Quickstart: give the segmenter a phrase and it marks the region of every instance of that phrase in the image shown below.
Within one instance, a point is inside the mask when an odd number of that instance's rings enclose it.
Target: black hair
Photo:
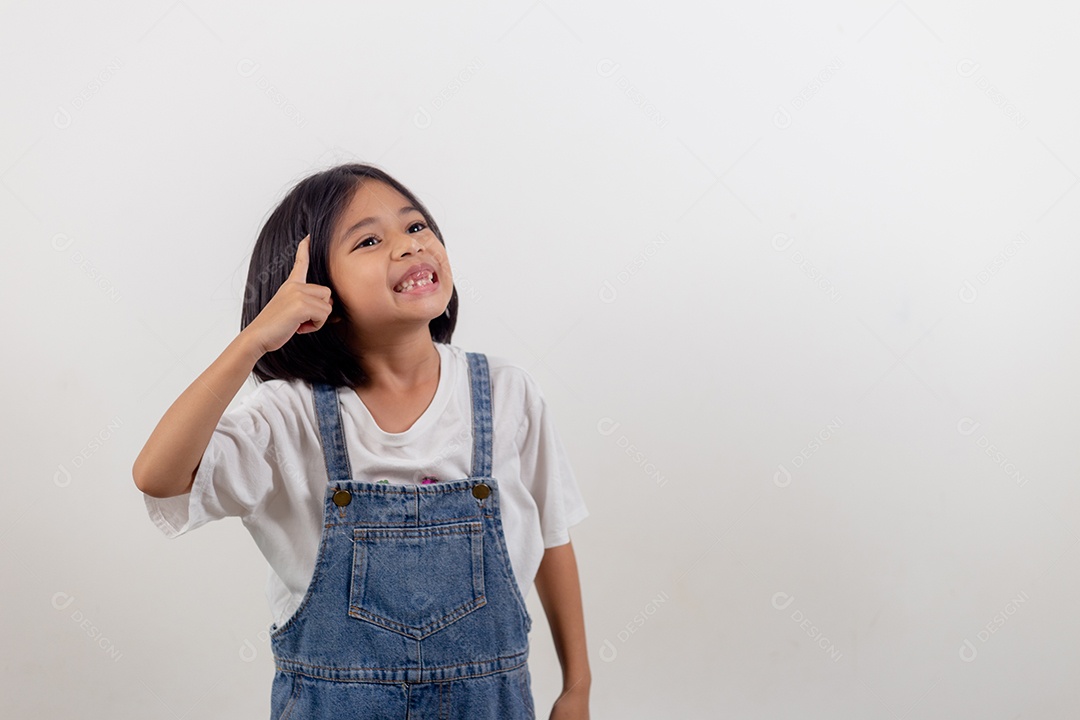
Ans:
[[[413,193],[383,170],[370,164],[350,163],[336,166],[305,178],[292,189],[272,212],[259,234],[252,253],[242,307],[241,331],[250,324],[273,297],[292,270],[299,242],[310,232],[308,282],[328,286],[336,299],[337,291],[330,279],[328,259],[333,230],[356,189],[367,180],[379,180],[400,192],[423,215],[428,226],[445,247],[444,238],[427,209]],[[339,302],[334,304],[326,324],[317,331],[293,335],[280,349],[265,353],[254,366],[253,372],[260,382],[273,379],[293,380],[353,387],[365,385],[369,378],[363,367],[362,359],[348,343],[343,322],[330,322],[336,317],[343,320],[345,313]],[[433,342],[449,343],[457,320],[458,295],[455,286],[445,313],[429,322]]]

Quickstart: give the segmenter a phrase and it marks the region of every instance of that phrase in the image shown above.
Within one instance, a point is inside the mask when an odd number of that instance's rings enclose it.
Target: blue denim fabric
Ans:
[[[329,718],[514,720],[535,718],[528,663],[528,634],[533,624],[512,571],[501,520],[499,483],[492,475],[492,426],[489,370],[486,355],[468,352],[474,438],[471,477],[422,485],[382,484],[353,480],[342,432],[338,388],[320,383],[312,386],[329,479],[324,498],[324,524],[313,578],[297,610],[283,625],[269,628],[275,671],[271,694],[271,720]]]

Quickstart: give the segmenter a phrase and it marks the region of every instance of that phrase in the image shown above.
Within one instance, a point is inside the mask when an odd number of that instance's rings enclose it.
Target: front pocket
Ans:
[[[286,673],[279,670],[275,670],[272,686],[271,697],[271,717],[277,720],[286,720],[291,714],[295,704],[300,687],[298,677],[292,673]]]
[[[382,528],[354,527],[354,549],[348,615],[417,639],[425,637],[484,605],[483,524],[479,520],[435,526]]]

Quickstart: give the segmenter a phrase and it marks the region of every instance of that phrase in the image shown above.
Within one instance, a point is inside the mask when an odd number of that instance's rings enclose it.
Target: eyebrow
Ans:
[[[378,221],[378,218],[374,217],[369,217],[361,220],[349,227],[341,238],[346,239],[357,230],[367,225],[372,224]],[[403,216],[413,212],[421,212],[417,209],[409,204],[398,211],[398,217]]]

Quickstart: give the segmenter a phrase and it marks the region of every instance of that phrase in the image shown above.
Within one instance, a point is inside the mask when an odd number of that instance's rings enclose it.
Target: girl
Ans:
[[[530,374],[504,359],[465,351],[450,343],[459,302],[443,237],[424,205],[405,187],[375,166],[347,163],[302,180],[274,210],[258,237],[249,269],[240,333],[214,363],[171,405],[134,463],[133,477],[157,526],[170,538],[227,515],[240,517],[270,565],[267,594],[275,620],[269,632],[276,667],[271,690],[271,718],[534,718],[527,636],[533,622],[523,600],[535,580],[561,663],[564,687],[550,718],[587,718],[590,683],[577,569],[568,530],[588,515],[543,396]],[[224,412],[252,371],[258,385],[235,409]]]

